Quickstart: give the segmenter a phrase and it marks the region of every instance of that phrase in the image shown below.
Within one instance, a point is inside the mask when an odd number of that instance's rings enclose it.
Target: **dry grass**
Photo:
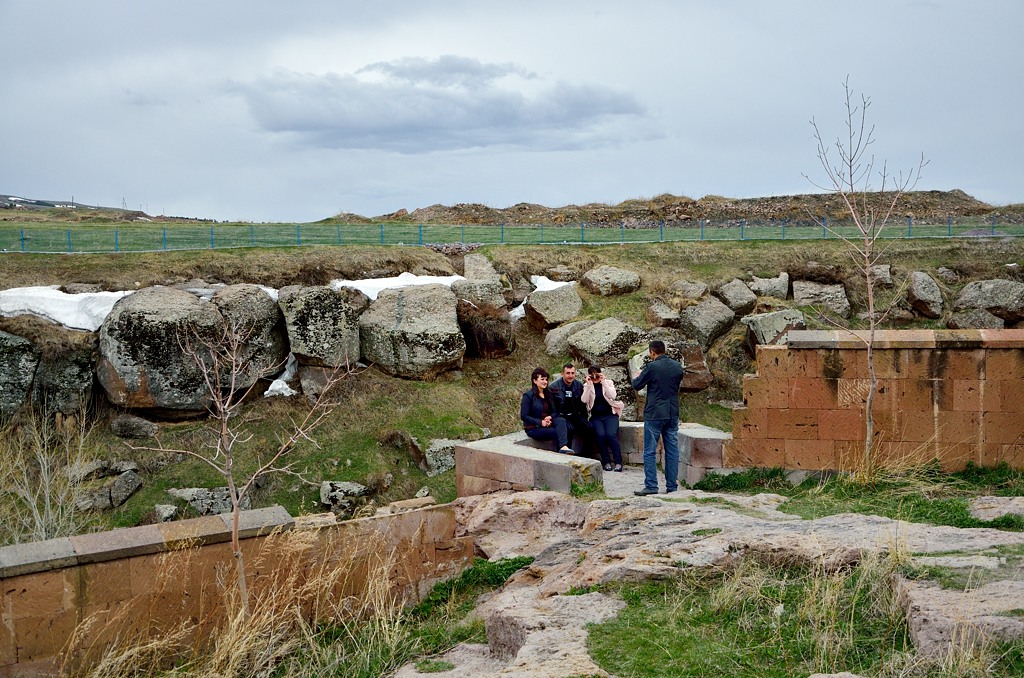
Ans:
[[[376,630],[349,651],[375,655],[402,642],[395,632],[407,592],[392,581],[399,555],[370,536],[359,545],[363,556],[339,562],[325,555],[333,550],[316,531],[295,531],[269,536],[247,566],[253,572],[248,613],[232,580],[233,566],[229,562],[218,568],[216,582],[207,593],[196,590],[190,594],[205,598],[204,610],[181,621],[164,622],[163,601],[174,597],[183,576],[196,581],[194,547],[163,555],[156,567],[161,573],[155,590],[109,612],[99,612],[81,622],[65,648],[62,675],[83,675],[106,678],[152,675],[173,671],[175,676],[212,676],[315,675],[338,659],[334,645],[322,642],[325,628],[364,629],[367,621]]]
[[[25,315],[10,317],[0,317],[0,330],[29,340],[39,349],[44,359],[52,359],[70,353],[95,350],[97,346],[97,334],[90,332],[71,330],[34,316]]]
[[[0,289],[38,285],[60,285],[72,282],[96,284],[107,290],[126,290],[161,284],[173,284],[198,278],[211,282],[235,283],[248,282],[279,288],[290,284],[321,285],[337,278],[363,278],[369,273],[395,275],[407,271],[418,274],[453,275],[451,264],[444,256],[421,247],[390,247],[346,246],[342,247],[311,247],[299,249],[245,249],[233,250],[143,253],[52,255],[5,255],[3,259],[4,272]]]
[[[86,425],[62,429],[54,426],[53,420],[36,415],[0,427],[0,507],[0,545],[43,540],[79,534],[99,525],[100,521],[96,516],[80,509],[77,505],[89,491],[85,484],[69,471],[90,461],[94,454]]]

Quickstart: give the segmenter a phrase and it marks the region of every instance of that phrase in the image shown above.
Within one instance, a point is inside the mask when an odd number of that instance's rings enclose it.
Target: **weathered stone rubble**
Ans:
[[[211,284],[196,279],[170,288],[146,288],[121,300],[99,330],[98,355],[85,340],[78,349],[47,357],[20,336],[0,335],[0,416],[13,414],[30,398],[39,407],[68,414],[89,406],[94,372],[113,405],[154,411],[158,415],[203,413],[210,400],[200,365],[185,353],[181,339],[188,336],[194,344],[215,343],[226,327],[240,329],[246,338],[239,351],[244,367],[237,388],[279,371],[289,350],[295,357],[299,385],[307,397],[316,398],[338,368],[354,367],[361,357],[396,376],[429,380],[461,367],[463,358],[500,358],[515,351],[516,333],[505,300],[526,295],[524,314],[533,328],[545,332],[545,353],[608,366],[624,366],[623,344],[643,344],[648,338],[671,339],[665,332],[708,350],[739,321],[748,327],[747,348],[783,341],[789,329],[801,327],[800,313],[788,305],[809,305],[848,317],[852,311],[837,267],[810,262],[798,270],[764,278],[752,275],[717,285],[712,296],[706,282],[678,279],[647,302],[647,329],[629,327],[630,341],[621,332],[595,340],[595,320],[575,321],[583,307],[575,285],[531,292],[526,272],[499,273],[482,254],[464,254],[465,277],[449,289],[406,288],[384,292],[372,306],[365,294],[349,288],[290,286],[281,289],[276,302],[259,286]],[[950,329],[1002,328],[1024,320],[1024,283],[1008,280],[980,280],[963,285],[950,313],[935,278],[925,271],[906,273],[906,303],[885,312],[888,323],[913,320],[915,315],[944,320]],[[600,294],[627,291],[640,279],[633,272],[603,265],[587,271],[580,282]],[[892,285],[893,271],[887,264],[872,267],[871,277],[879,285]],[[960,283],[962,274],[940,267],[936,276],[947,284]],[[702,367],[688,390],[698,390],[712,383]],[[576,270],[560,264],[547,273],[560,278],[576,277]],[[618,320],[606,317],[602,330]],[[792,277],[793,300],[787,302]]]
[[[680,502],[648,498],[583,502],[561,494],[535,491],[468,497],[455,501],[460,534],[472,535],[481,554],[492,559],[526,555],[536,558],[531,566],[513,576],[501,590],[481,602],[473,614],[487,624],[489,645],[462,645],[440,657],[457,667],[444,675],[521,676],[608,675],[594,665],[586,650],[586,624],[612,617],[623,604],[607,594],[589,593],[581,604],[578,596],[566,596],[571,590],[606,583],[672,577],[682,567],[728,567],[746,554],[774,564],[817,563],[828,569],[858,562],[866,552],[899,548],[903,553],[982,552],[1003,545],[1024,545],[1024,534],[994,530],[937,527],[857,514],[841,514],[815,520],[802,520],[774,510],[784,498],[773,495],[750,497],[727,496],[729,502],[745,504],[742,510],[707,502],[717,496],[698,492],[677,492]],[[1015,581],[987,584],[974,595],[903,581],[900,585],[917,651],[938,654],[949,649],[949,639],[959,628],[1004,638],[1019,637],[1024,621],[999,612],[1024,607],[1024,584]],[[407,677],[421,675],[410,665],[395,675]],[[700,497],[701,504],[684,500]]]

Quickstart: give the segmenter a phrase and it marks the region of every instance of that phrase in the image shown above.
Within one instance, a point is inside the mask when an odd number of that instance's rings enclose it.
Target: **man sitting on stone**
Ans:
[[[583,383],[576,379],[576,369],[573,363],[566,363],[563,367],[559,378],[552,382],[550,386],[558,411],[566,420],[575,436],[579,437],[581,454],[590,455],[596,448],[594,431],[590,424],[585,404],[581,400],[583,389]]]

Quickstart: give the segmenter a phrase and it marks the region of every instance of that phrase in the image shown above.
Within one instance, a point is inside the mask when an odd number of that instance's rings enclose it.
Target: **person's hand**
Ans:
[[[551,416],[547,416],[542,419],[542,427],[550,427],[552,424],[552,420]]]
[[[593,381],[592,380],[592,378],[590,374],[589,373],[586,377],[586,381],[589,382]]]

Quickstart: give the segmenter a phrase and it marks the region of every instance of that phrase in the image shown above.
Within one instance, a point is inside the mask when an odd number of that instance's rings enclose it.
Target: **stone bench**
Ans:
[[[548,489],[570,494],[572,484],[603,483],[601,463],[597,460],[550,451],[550,445],[531,439],[523,431],[457,445],[455,449],[457,493],[460,497],[506,490]]]
[[[455,447],[457,493],[459,497],[508,490],[547,489],[569,493],[573,484],[603,483],[603,471],[599,460],[581,456],[565,455],[554,452],[550,441],[535,441],[520,431],[504,435],[461,444]],[[732,438],[731,434],[697,423],[680,423],[678,436],[680,453],[679,476],[691,485],[699,481],[711,469],[722,469],[723,444]],[[643,422],[620,422],[619,439],[624,463],[643,464]],[[660,443],[656,453],[657,463],[663,463],[663,451]],[[578,439],[574,446],[578,453],[580,447]]]

